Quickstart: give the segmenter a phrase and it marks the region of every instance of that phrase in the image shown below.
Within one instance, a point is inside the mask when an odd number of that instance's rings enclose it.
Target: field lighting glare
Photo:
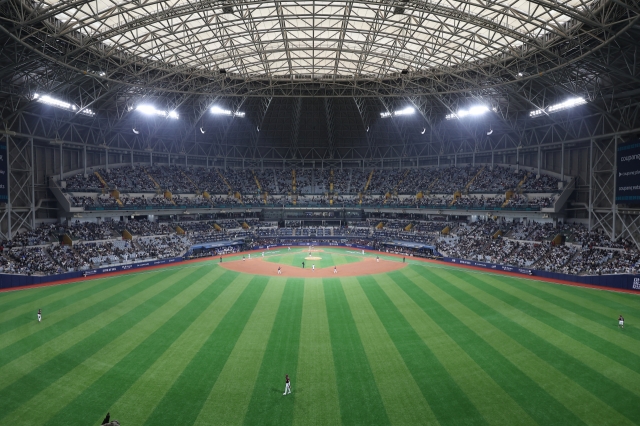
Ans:
[[[381,118],[395,117],[397,116],[410,115],[414,113],[415,111],[416,110],[412,107],[406,107],[406,108],[392,112],[384,112],[380,113]]]
[[[490,110],[487,106],[483,105],[477,105],[479,106],[474,106],[468,109],[461,109],[457,111],[457,113],[448,114],[445,118],[448,120],[458,118],[463,118],[469,116],[478,116],[484,114]]]
[[[213,106],[211,109],[211,113],[214,114],[219,115],[232,116],[239,117],[241,118],[245,116],[245,112],[226,110],[221,108],[217,106]]]
[[[530,111],[529,116],[532,117],[536,117],[561,111],[572,108],[577,106],[586,104],[587,102],[584,98],[576,97],[557,104],[554,104],[548,107]]]
[[[175,111],[170,111],[170,112],[159,110],[150,105],[142,104],[136,107],[136,111],[137,110],[146,115],[158,115],[164,117],[175,119],[179,119],[179,114]]]
[[[33,99],[40,103],[41,103],[58,108],[63,109],[68,111],[77,112],[84,115],[90,116],[94,116],[96,114],[90,109],[85,109],[78,111],[78,107],[75,105],[52,97],[48,95],[42,95],[35,93]]]

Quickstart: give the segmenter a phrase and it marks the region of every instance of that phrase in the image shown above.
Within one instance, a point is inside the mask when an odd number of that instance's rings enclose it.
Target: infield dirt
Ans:
[[[406,266],[406,264],[381,259],[378,263],[374,258],[366,258],[359,262],[344,264],[337,267],[338,273],[334,274],[334,267],[316,268],[314,272],[310,266],[305,269],[288,265],[279,265],[273,262],[269,262],[259,259],[250,259],[245,261],[239,260],[221,263],[220,266],[233,271],[257,275],[278,276],[277,270],[279,266],[281,267],[283,277],[309,278],[356,276],[384,273],[400,269]]]

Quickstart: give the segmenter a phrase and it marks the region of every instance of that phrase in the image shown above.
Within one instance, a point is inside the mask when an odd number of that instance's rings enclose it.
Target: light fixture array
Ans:
[[[397,116],[410,115],[414,113],[415,109],[412,107],[406,107],[406,108],[392,112],[388,111],[380,113],[381,118],[395,117]]]
[[[583,98],[579,97],[575,97],[560,103],[552,105],[548,107],[530,111],[529,116],[532,117],[537,117],[543,115],[561,111],[572,108],[577,106],[586,104],[588,102]]]
[[[41,95],[37,93],[33,95],[33,99],[40,103],[62,109],[91,117],[95,115],[94,111],[88,108],[79,109],[76,105],[54,98],[48,95]]]
[[[447,114],[445,117],[447,120],[463,118],[469,116],[477,116],[482,115],[490,111],[496,112],[498,110],[495,108],[489,109],[489,107],[482,105],[478,105],[472,107],[468,109],[460,109],[455,113]]]
[[[145,104],[141,104],[136,107],[136,111],[137,110],[144,114],[149,115],[156,115],[168,118],[177,119],[179,118],[179,114],[175,111],[167,111],[159,110],[154,107],[150,105]]]
[[[219,115],[223,115],[237,117],[241,118],[245,117],[245,112],[226,110],[221,108],[217,106],[213,106],[211,109],[211,113],[214,114]]]

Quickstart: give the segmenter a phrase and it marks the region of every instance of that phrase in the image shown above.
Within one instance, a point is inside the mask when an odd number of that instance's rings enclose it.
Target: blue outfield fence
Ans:
[[[181,262],[185,259],[181,257],[150,261],[92,269],[84,271],[79,271],[53,275],[41,276],[35,276],[4,274],[0,274],[0,289],[34,285],[43,284],[70,279],[79,278],[85,276],[91,276],[114,272],[139,269],[152,266],[172,264]]]
[[[594,276],[580,276],[523,268],[509,266],[469,260],[446,257],[441,258],[446,262],[457,264],[480,267],[492,270],[518,273],[529,276],[546,278],[560,280],[582,284],[593,285],[603,287],[640,291],[640,276],[629,274],[613,274]]]

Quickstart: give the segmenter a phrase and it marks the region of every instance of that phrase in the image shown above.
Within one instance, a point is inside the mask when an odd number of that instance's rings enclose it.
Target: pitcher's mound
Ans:
[[[263,259],[252,259],[248,261],[244,261],[240,260],[228,262],[224,262],[219,265],[227,269],[239,272],[251,274],[273,276],[278,276],[278,266],[280,266],[282,272],[281,277],[317,278],[355,276],[385,273],[400,269],[406,266],[406,264],[394,261],[382,260],[379,262],[372,258],[366,258],[359,262],[344,264],[337,267],[338,272],[334,274],[334,267],[317,268],[313,272],[311,268],[301,268],[288,265],[279,265],[276,263],[264,261]]]

